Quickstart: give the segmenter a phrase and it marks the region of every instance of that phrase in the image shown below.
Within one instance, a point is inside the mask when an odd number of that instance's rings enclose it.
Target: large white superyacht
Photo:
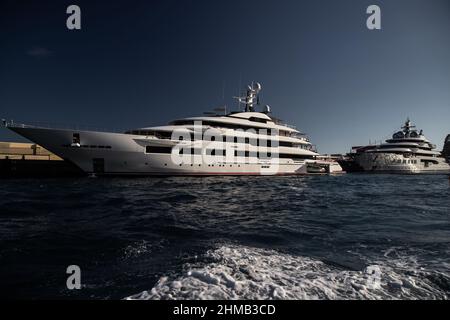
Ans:
[[[450,166],[446,161],[445,157],[438,151],[436,151],[436,146],[429,141],[424,135],[422,130],[418,131],[408,118],[401,130],[397,132],[383,144],[354,147],[350,155],[357,165],[361,167],[363,171],[376,172],[399,173],[450,173]]]
[[[262,90],[259,82],[246,87],[246,96],[236,98],[244,109],[237,112],[206,114],[202,116],[176,120],[164,126],[140,128],[120,133],[54,128],[4,121],[5,126],[24,137],[40,145],[66,160],[76,165],[88,174],[107,175],[292,175],[314,173],[341,173],[342,169],[337,162],[320,157],[307,137],[296,129],[271,116],[270,107],[265,105],[260,113],[254,109],[259,103],[258,93]]]

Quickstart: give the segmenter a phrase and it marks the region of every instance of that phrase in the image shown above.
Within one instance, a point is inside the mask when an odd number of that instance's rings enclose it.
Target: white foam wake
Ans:
[[[363,271],[342,270],[319,261],[309,258],[280,253],[276,251],[240,246],[224,246],[205,254],[215,262],[199,267],[186,266],[187,271],[180,277],[173,279],[162,277],[152,289],[127,298],[128,299],[447,299],[448,290],[442,288],[429,278],[437,277],[440,282],[450,283],[450,275],[446,273],[440,273],[436,271],[428,271],[421,267],[414,258],[395,258],[372,264]]]

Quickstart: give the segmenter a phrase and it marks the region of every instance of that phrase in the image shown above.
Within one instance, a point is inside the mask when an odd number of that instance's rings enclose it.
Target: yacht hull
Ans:
[[[32,127],[19,127],[8,127],[20,135],[42,146],[65,160],[73,163],[86,173],[90,174],[105,175],[172,176],[178,175],[183,176],[201,176],[224,175],[232,176],[245,175],[298,175],[307,174],[307,161],[290,161],[286,163],[281,163],[268,169],[268,164],[263,162],[259,163],[241,163],[237,162],[229,163],[219,163],[207,164],[194,160],[193,163],[179,164],[173,163],[170,154],[145,154],[145,145],[142,141],[142,136],[105,132],[52,129]],[[74,134],[81,135],[81,144],[75,148],[72,144]]]

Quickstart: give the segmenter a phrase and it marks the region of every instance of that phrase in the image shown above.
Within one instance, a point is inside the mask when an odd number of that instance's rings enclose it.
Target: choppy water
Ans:
[[[450,185],[448,176],[347,175],[341,176],[164,178],[115,179],[90,178],[43,180],[0,180],[0,276],[1,296],[8,298],[62,298],[211,299],[367,299],[448,299],[450,292]],[[80,265],[82,272],[82,290],[66,290],[66,266]]]

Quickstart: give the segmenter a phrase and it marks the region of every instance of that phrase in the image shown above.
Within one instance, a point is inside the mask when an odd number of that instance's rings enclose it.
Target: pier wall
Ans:
[[[76,166],[62,159],[39,145],[27,143],[0,142],[0,177],[4,178],[7,177],[57,177],[80,176],[85,174]]]
[[[62,161],[62,159],[39,145],[27,143],[4,142],[0,142],[0,159],[14,159],[37,160],[43,160]]]

